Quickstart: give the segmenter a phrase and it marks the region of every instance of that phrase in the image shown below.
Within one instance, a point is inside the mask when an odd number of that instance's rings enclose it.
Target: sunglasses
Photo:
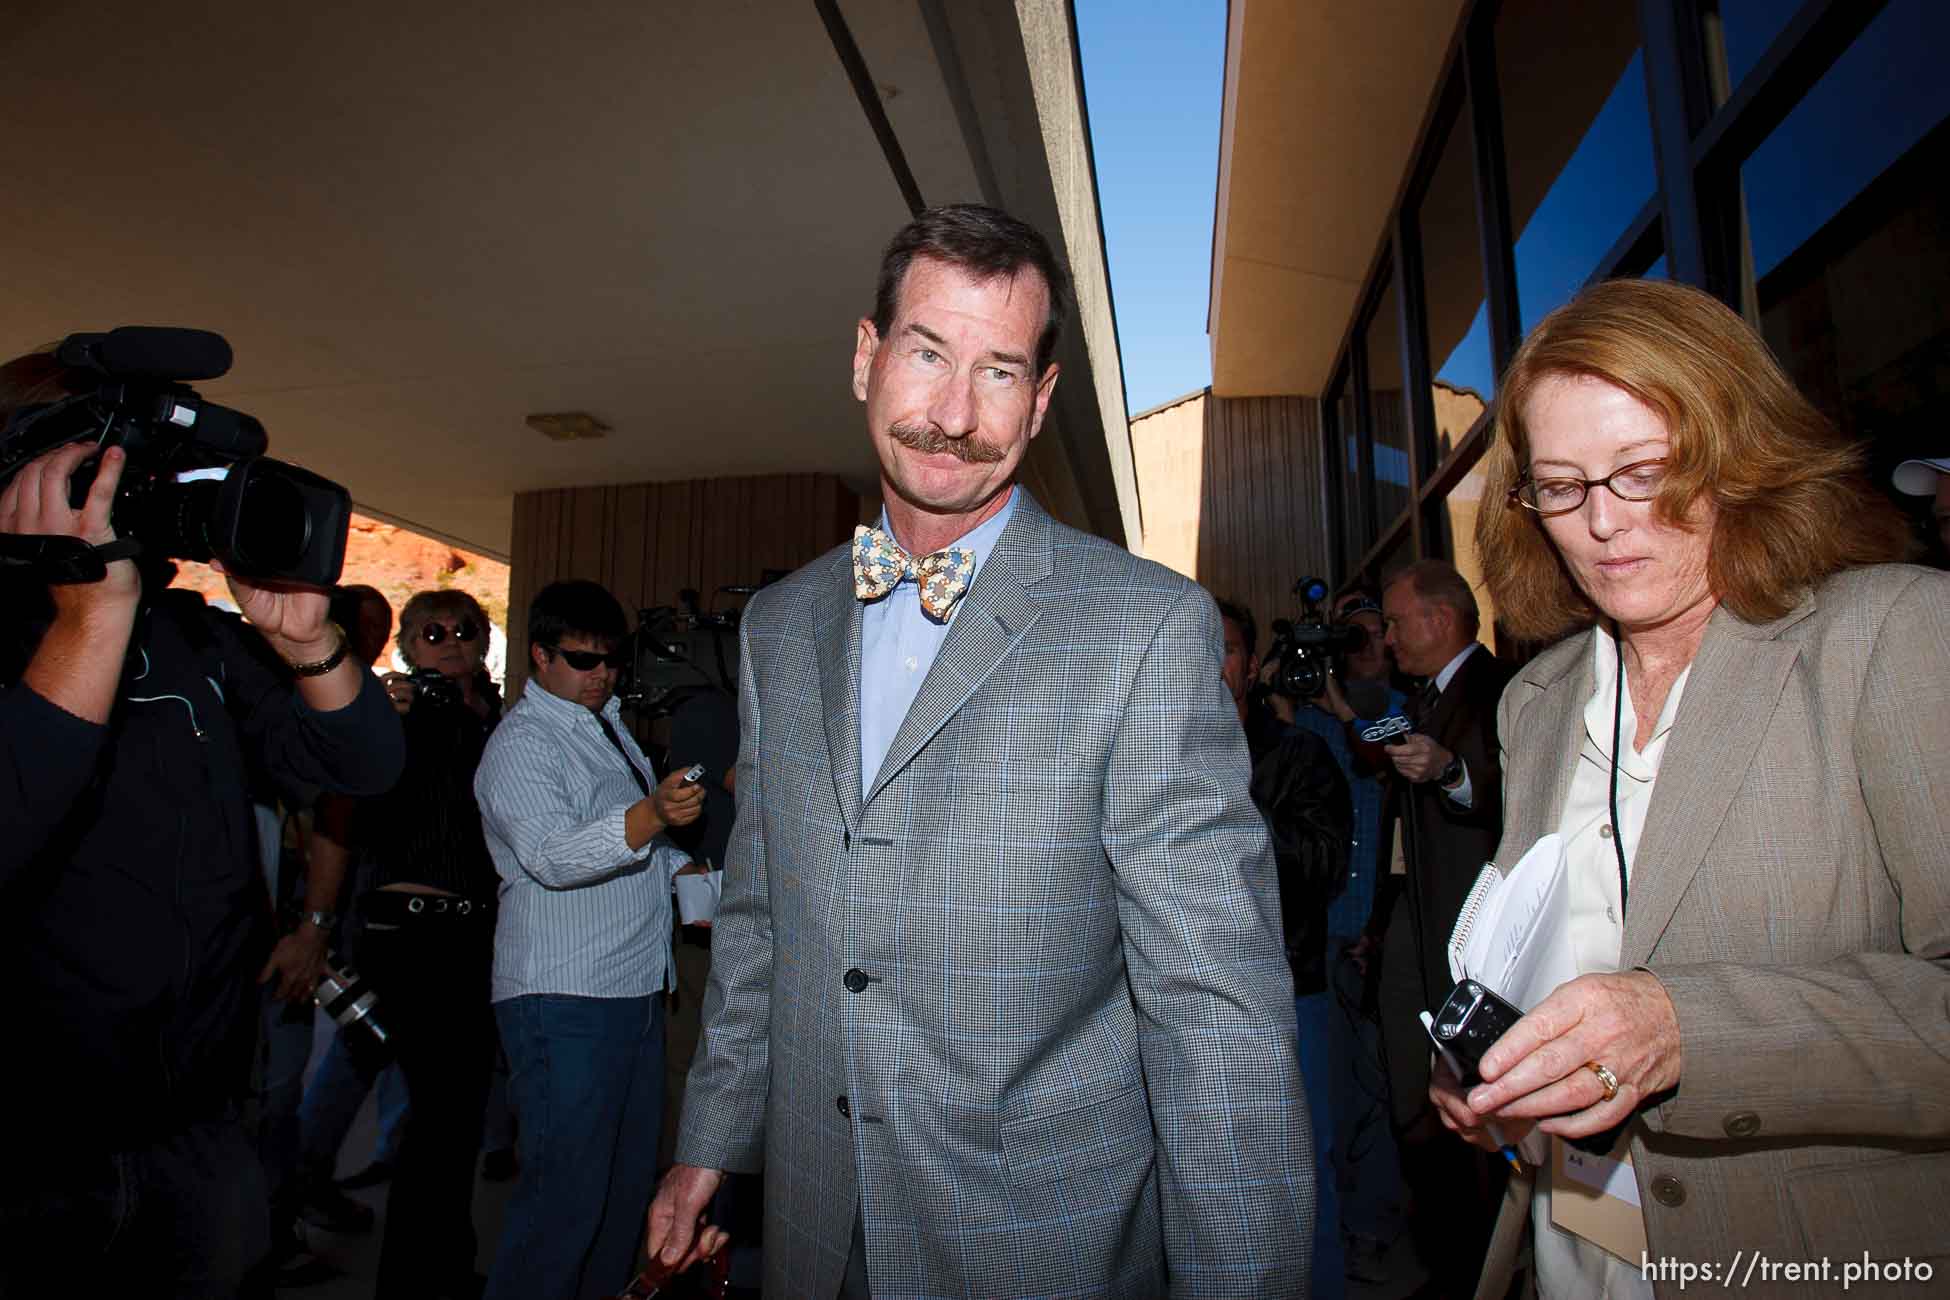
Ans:
[[[626,666],[629,660],[627,653],[620,651],[605,653],[561,648],[557,646],[544,645],[543,649],[550,655],[559,656],[572,668],[581,672],[586,672],[602,666],[620,670]]]
[[[462,643],[470,643],[478,637],[479,629],[471,619],[463,619],[450,627],[435,621],[426,622],[419,631],[419,638],[427,644],[436,646],[442,644],[447,638],[450,631],[455,640]]]

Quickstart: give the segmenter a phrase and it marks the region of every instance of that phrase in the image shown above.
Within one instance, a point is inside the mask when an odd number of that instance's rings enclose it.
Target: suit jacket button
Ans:
[[[846,971],[843,977],[844,986],[851,993],[859,993],[865,990],[869,982],[868,977],[860,969],[854,968]]]
[[[1730,1114],[1723,1123],[1724,1130],[1729,1137],[1740,1139],[1751,1138],[1760,1132],[1762,1125],[1760,1117],[1754,1112],[1747,1111]]]
[[[844,1117],[850,1117],[850,1103],[846,1095],[839,1095],[836,1100],[836,1107],[839,1113]]]
[[[1683,1183],[1673,1176],[1661,1174],[1651,1181],[1651,1188],[1654,1199],[1666,1207],[1675,1208],[1684,1204],[1687,1195]]]

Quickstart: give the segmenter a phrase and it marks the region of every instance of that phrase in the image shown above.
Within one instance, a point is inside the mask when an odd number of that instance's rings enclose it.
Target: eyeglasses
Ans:
[[[1666,474],[1666,459],[1658,458],[1628,464],[1599,479],[1588,479],[1572,476],[1523,477],[1510,491],[1511,500],[1546,517],[1568,513],[1581,507],[1591,489],[1603,486],[1623,501],[1640,502],[1655,498]]]
[[[418,637],[427,644],[435,646],[442,644],[447,638],[450,632],[456,641],[463,643],[471,643],[479,636],[479,629],[472,619],[463,619],[451,626],[435,621],[429,621],[421,627]]]
[[[571,668],[581,672],[592,671],[600,665],[619,670],[628,665],[629,657],[625,651],[614,651],[606,653],[568,649],[552,645],[544,645],[543,649],[552,656],[559,655]]]

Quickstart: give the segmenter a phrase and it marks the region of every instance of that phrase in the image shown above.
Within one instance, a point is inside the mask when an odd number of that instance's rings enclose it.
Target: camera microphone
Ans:
[[[234,353],[222,335],[208,330],[124,325],[104,333],[77,333],[69,335],[58,347],[56,357],[64,365],[84,368],[122,379],[175,382],[215,379],[229,372]]]

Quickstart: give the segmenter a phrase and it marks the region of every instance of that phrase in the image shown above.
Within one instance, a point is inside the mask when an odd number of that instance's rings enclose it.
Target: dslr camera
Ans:
[[[231,368],[232,352],[223,336],[204,330],[126,326],[103,333],[73,333],[54,354],[61,365],[94,381],[51,402],[22,407],[0,431],[0,487],[31,459],[64,445],[87,441],[99,451],[120,445],[127,457],[110,516],[118,541],[110,557],[74,537],[0,536],[0,559],[29,567],[50,583],[100,581],[108,559],[137,554],[202,562],[216,559],[237,576],[324,588],[339,580],[352,507],[345,488],[302,468],[265,457],[268,437],[256,418],[202,399],[186,382],[219,378]],[[80,506],[99,467],[99,455],[84,461],[71,479],[71,502]]]
[[[434,668],[417,668],[407,675],[415,693],[416,701],[423,702],[430,706],[442,707],[460,703],[462,698],[460,688],[444,674]]]
[[[1292,589],[1302,605],[1299,621],[1277,619],[1272,622],[1273,639],[1265,659],[1276,666],[1267,683],[1268,690],[1297,699],[1312,700],[1324,692],[1328,675],[1338,658],[1367,645],[1368,631],[1357,624],[1330,624],[1321,611],[1330,590],[1324,579],[1303,576]]]

